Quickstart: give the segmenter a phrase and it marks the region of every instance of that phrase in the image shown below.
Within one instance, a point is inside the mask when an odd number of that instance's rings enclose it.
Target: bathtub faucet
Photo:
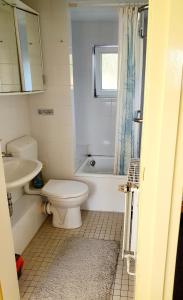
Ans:
[[[91,160],[90,163],[91,166],[94,167],[96,163],[96,161],[95,160]]]

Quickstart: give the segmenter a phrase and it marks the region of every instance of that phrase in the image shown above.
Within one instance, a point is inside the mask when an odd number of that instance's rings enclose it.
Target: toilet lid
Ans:
[[[42,191],[43,195],[45,195],[63,198],[71,198],[78,197],[88,192],[88,186],[84,183],[76,181],[66,180],[49,180],[47,184],[43,187]]]

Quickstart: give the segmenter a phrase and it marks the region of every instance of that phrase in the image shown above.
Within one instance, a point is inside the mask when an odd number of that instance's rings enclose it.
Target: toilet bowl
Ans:
[[[46,207],[46,212],[53,215],[52,220],[53,226],[55,227],[69,229],[79,228],[82,224],[80,208],[81,204],[87,199],[88,195],[88,186],[84,183],[76,181],[68,180],[49,180],[47,184],[42,188],[42,195],[46,196],[48,200]]]

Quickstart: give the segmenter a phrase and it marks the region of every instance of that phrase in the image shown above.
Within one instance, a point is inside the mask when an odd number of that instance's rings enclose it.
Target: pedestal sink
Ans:
[[[36,160],[29,160],[11,157],[12,158],[7,157],[9,158],[3,158],[4,169],[5,175],[6,187],[8,191],[9,191],[15,188],[24,186],[25,185],[30,181],[40,172],[42,168],[42,164],[40,161]]]

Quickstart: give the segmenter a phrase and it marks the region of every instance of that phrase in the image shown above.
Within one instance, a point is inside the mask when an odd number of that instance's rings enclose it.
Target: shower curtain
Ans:
[[[138,33],[138,8],[129,6],[127,7],[120,8],[119,15],[119,47],[118,80],[117,114],[116,125],[115,162],[114,169],[115,174],[123,175],[127,174],[129,165],[131,158],[139,158],[139,124],[133,122],[133,120],[136,116],[137,111],[140,110],[141,104],[142,67],[143,61],[143,44]]]

